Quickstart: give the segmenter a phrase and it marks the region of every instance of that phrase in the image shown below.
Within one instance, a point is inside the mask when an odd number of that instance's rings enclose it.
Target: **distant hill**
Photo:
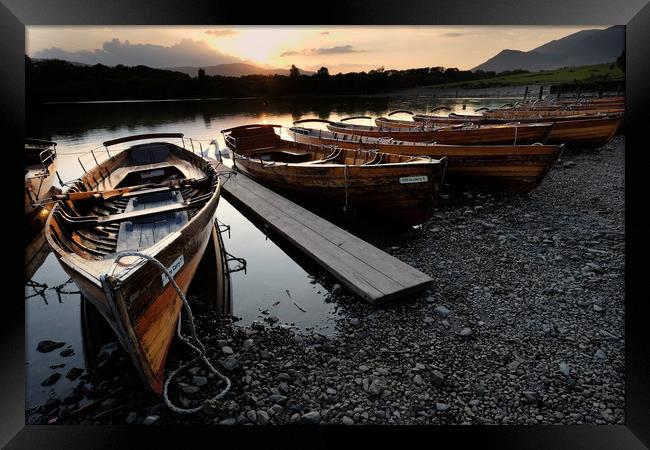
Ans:
[[[246,63],[231,63],[229,64],[224,64],[202,67],[207,75],[214,76],[214,75],[238,77],[248,75],[273,75],[275,74],[289,76],[289,69],[265,68]],[[199,67],[171,67],[164,69],[185,73],[194,77],[198,75]],[[312,75],[314,71],[306,71],[300,70],[301,74],[308,75]]]
[[[617,25],[603,30],[583,30],[560,39],[551,41],[541,46],[527,52],[507,49],[470,70],[474,71],[479,70],[499,72],[520,69],[532,71],[549,70],[565,67],[573,67],[606,63],[615,61],[625,48],[625,26]]]
[[[58,60],[60,61],[64,61],[74,66],[83,67],[87,67],[91,65],[87,64],[74,61],[64,60]],[[37,63],[41,62],[50,61],[53,59],[41,58],[31,58],[33,62]]]

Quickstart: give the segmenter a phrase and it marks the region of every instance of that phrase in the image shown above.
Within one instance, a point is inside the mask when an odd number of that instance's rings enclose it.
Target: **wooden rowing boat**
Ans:
[[[278,125],[260,125],[254,124],[227,129],[222,131],[226,143],[232,153],[235,166],[241,172],[276,190],[325,200],[342,205],[349,205],[389,216],[396,221],[411,225],[419,224],[431,217],[437,202],[438,192],[443,181],[447,158],[435,159],[369,151],[358,149],[354,150],[331,146],[315,146],[281,139],[274,129]]]
[[[603,117],[622,116],[625,111],[621,107],[616,109],[594,110],[575,110],[571,109],[553,110],[524,110],[516,109],[494,110],[486,111],[482,114],[487,118],[491,118],[512,120],[533,119],[539,120],[542,119],[554,119],[559,117],[574,116],[578,115],[590,117]]]
[[[25,253],[24,278],[26,283],[33,275],[43,262],[49,251],[43,232],[43,226],[50,211],[49,207],[41,205],[50,197],[61,192],[59,188],[53,185],[56,172],[56,142],[37,139],[26,138],[24,145],[24,160],[25,180],[24,203],[25,212],[24,221],[24,243]]]
[[[45,226],[47,241],[64,269],[75,282],[85,298],[92,303],[107,321],[130,356],[142,380],[157,394],[162,393],[164,369],[168,351],[174,334],[182,302],[167,276],[152,262],[136,256],[126,256],[117,261],[119,252],[137,251],[158,259],[170,272],[184,294],[187,290],[213,230],[216,209],[220,196],[220,184],[215,170],[203,158],[184,148],[185,138],[180,133],[159,133],[126,137],[104,142],[108,158],[101,162],[73,184],[66,193],[59,196]],[[131,146],[121,152],[110,155],[109,146],[144,139],[177,138],[182,139],[183,147],[164,141],[144,143]]]
[[[25,217],[28,227],[35,231],[29,235],[32,236],[38,232],[42,227],[49,211],[41,206],[41,203],[55,193],[60,193],[60,189],[54,186],[54,177],[56,173],[56,142],[37,139],[26,138],[24,148],[25,190],[24,197]]]
[[[414,123],[426,126],[439,126],[456,125],[465,123],[488,124],[502,124],[512,122],[512,119],[504,118],[497,118],[474,114],[462,114],[450,113],[448,116],[415,114],[413,116]],[[549,116],[543,117],[532,114],[524,116],[519,116],[516,121],[523,124],[528,123],[553,122],[567,121],[594,118],[605,118],[609,116],[594,114],[575,114],[559,116]],[[398,120],[398,122],[405,122],[406,127],[410,125],[410,121],[406,120]],[[392,122],[396,119],[390,119]]]
[[[544,141],[548,144],[565,144],[569,146],[580,148],[596,148],[607,144],[618,131],[622,123],[622,117],[584,116],[567,116],[563,118],[544,118],[528,119],[527,123],[534,123],[549,124],[553,126]],[[415,121],[389,119],[382,117],[375,120],[376,124],[384,128],[397,127],[403,129],[409,127],[423,129],[429,124],[428,119],[422,119],[422,116],[414,116]],[[478,125],[488,122],[492,119],[479,119]]]
[[[446,157],[448,161],[445,178],[445,182],[462,185],[472,184],[507,190],[527,192],[537,187],[549,172],[561,154],[563,145],[492,145],[488,146],[480,145],[463,146],[459,145],[445,145],[426,143],[417,143],[336,133],[328,131],[298,127],[291,127],[288,132],[296,142],[315,145],[330,145],[351,149],[374,149],[380,152],[408,155],[425,155],[436,159]]]
[[[555,122],[554,126],[548,137],[547,142],[551,144],[565,143],[573,147],[582,148],[597,148],[605,145],[614,137],[622,123],[622,117],[603,117],[599,118],[584,118],[575,120]]]
[[[435,142],[440,144],[461,145],[520,144],[526,144],[540,142],[544,143],[551,129],[553,124],[502,124],[492,125],[462,124],[446,127],[406,127],[400,128],[360,125],[329,121],[321,119],[305,119],[294,122],[294,124],[313,121],[326,122],[330,131],[358,136],[377,137],[387,137],[402,141],[415,142]]]

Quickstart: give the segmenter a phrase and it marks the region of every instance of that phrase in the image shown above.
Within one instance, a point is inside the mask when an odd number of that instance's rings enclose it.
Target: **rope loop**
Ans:
[[[205,347],[196,334],[194,319],[190,306],[185,296],[177,284],[173,276],[161,262],[152,256],[147,254],[136,251],[123,251],[115,254],[116,258],[111,268],[111,274],[113,273],[120,259],[129,256],[139,257],[151,262],[162,270],[168,278],[182,301],[189,321],[191,336],[197,345],[193,344],[181,334],[181,324],[182,314],[179,314],[179,318],[177,322],[177,336],[189,347],[197,353],[196,357],[181,365],[169,374],[165,381],[163,388],[163,399],[167,407],[174,412],[180,414],[193,414],[202,410],[204,404],[223,398],[230,389],[231,385],[231,381],[224,375],[219,372],[211,363],[206,356],[206,352]],[[182,370],[191,365],[200,358],[209,369],[226,383],[225,388],[219,393],[210,399],[204,401],[200,406],[192,408],[181,408],[173,404],[169,398],[168,393],[168,389],[172,379]]]

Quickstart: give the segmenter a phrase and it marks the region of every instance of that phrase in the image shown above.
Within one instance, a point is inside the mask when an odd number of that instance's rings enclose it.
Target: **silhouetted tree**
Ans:
[[[293,78],[298,78],[300,75],[300,70],[294,65],[292,65],[290,69],[290,77]]]
[[[205,70],[203,68],[199,68],[198,71],[198,78],[200,79],[204,79],[206,76]]]
[[[317,71],[316,75],[323,78],[324,77],[329,77],[329,72],[327,68],[326,67],[322,67]]]

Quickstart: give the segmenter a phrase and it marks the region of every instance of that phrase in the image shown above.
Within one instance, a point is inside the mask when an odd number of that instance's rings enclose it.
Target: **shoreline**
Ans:
[[[422,97],[429,97],[441,99],[523,99],[527,85],[477,88],[445,88],[425,86],[384,92],[375,94],[338,94],[316,95],[294,95],[265,97],[261,96],[198,98],[150,99],[95,100],[42,102],[36,105],[98,104],[127,103],[189,102],[202,101],[262,100],[266,101],[306,99],[378,98],[411,97],[415,98]],[[533,99],[537,98],[540,85],[529,85],[528,98]],[[581,97],[598,96],[598,91],[586,91],[581,93]],[[544,85],[544,97],[550,94],[550,85]],[[615,96],[617,92],[611,91],[605,91],[602,96]],[[575,96],[568,92],[563,97],[570,98]]]
[[[435,215],[420,228],[390,238],[381,248],[435,278],[437,284],[428,292],[375,308],[333,286],[334,280],[325,274],[317,280],[332,293],[326,301],[335,303],[340,312],[336,334],[327,337],[313,331],[298,333],[269,316],[245,328],[207,312],[195,299],[198,331],[208,349],[208,356],[234,384],[224,400],[203,406],[203,411],[193,416],[178,416],[169,411],[159,399],[146,393],[121,349],[104,352],[101,374],[81,374],[74,393],[26,413],[26,423],[118,423],[171,424],[175,423],[258,424],[625,424],[624,260],[625,243],[624,224],[624,137],[618,136],[605,147],[593,151],[567,150],[543,183],[530,194],[489,193],[470,189],[445,194]],[[171,390],[172,399],[190,406],[221,388],[199,365]],[[167,366],[170,371],[191,355],[176,341]]]

